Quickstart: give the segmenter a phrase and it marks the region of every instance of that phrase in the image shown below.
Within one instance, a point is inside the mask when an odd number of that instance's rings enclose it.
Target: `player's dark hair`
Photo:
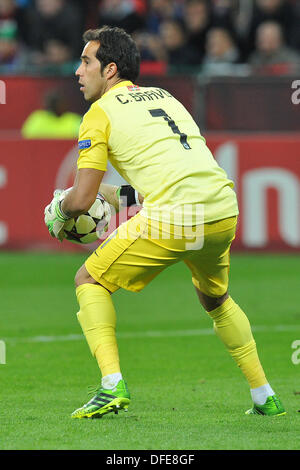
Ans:
[[[99,29],[90,29],[83,34],[83,39],[85,44],[90,41],[99,41],[100,45],[96,53],[96,57],[100,61],[101,67],[101,72],[110,61],[116,63],[118,70],[118,74],[120,78],[126,79],[134,82],[139,75],[140,55],[137,47],[134,41],[126,31],[117,27],[104,26]]]

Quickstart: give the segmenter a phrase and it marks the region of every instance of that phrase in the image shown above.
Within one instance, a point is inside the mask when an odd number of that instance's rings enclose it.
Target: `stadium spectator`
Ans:
[[[221,27],[230,31],[233,36],[234,30],[234,20],[233,22],[237,2],[232,0],[211,0],[210,4],[213,26],[216,27]]]
[[[0,20],[0,64],[1,72],[8,73],[18,71],[24,64],[26,60],[26,53],[22,48],[17,38],[17,23],[13,20]]]
[[[223,28],[215,28],[210,29],[207,35],[206,46],[206,54],[203,61],[203,69],[206,73],[214,75],[215,74],[220,75],[218,74],[228,73],[228,71],[233,70],[231,66],[238,63],[239,59],[239,51],[229,31]]]
[[[0,0],[0,21],[9,20],[16,23],[17,27],[17,32],[15,37],[19,39],[22,28],[22,21],[21,10],[18,5],[16,1],[17,0]]]
[[[17,11],[16,4],[14,0],[1,0],[0,5],[0,20],[9,19],[15,19],[16,11]]]
[[[198,52],[198,62],[201,62],[205,53],[205,48],[206,36],[208,31],[211,26],[211,17],[209,8],[206,0],[187,0],[184,4],[184,11],[183,15],[187,36],[187,44]]]
[[[162,43],[163,50],[166,55],[166,62],[170,65],[174,66],[187,65],[199,65],[199,56],[196,49],[191,45],[187,43],[187,37],[185,33],[184,28],[181,22],[177,20],[173,20],[169,19],[162,22],[159,30]]]
[[[132,34],[134,32],[143,28],[145,23],[143,17],[137,9],[137,3],[133,0],[102,0],[99,4],[99,26],[109,24],[107,25],[119,27],[125,29],[128,33]]]
[[[171,19],[182,19],[182,9],[180,3],[181,2],[169,0],[149,0],[149,11],[147,15],[146,27],[148,32],[154,34],[159,34],[160,25],[163,21]]]
[[[21,132],[23,137],[29,139],[72,139],[77,137],[81,120],[81,116],[77,114],[68,111],[69,109],[69,104],[65,95],[60,91],[55,89],[50,91],[45,95],[44,102],[44,109],[34,111],[33,113],[28,116],[22,127]]]
[[[256,31],[260,24],[269,21],[275,22],[281,25],[285,39],[286,37],[287,44],[291,46],[292,34],[294,26],[295,13],[294,12],[294,7],[288,0],[255,0],[254,5],[253,12],[250,24],[248,40],[248,49],[250,53],[254,51],[256,42]]]
[[[161,62],[165,62],[170,66],[182,66],[199,65],[200,62],[199,55],[196,48],[188,44],[184,26],[179,20],[173,19],[164,20],[160,25],[159,30],[159,35],[144,33],[137,35],[135,38],[141,54],[142,61],[145,60]]]
[[[141,55],[142,61],[161,61],[177,67],[181,65],[199,65],[205,60],[204,70],[221,70],[225,65],[246,62],[252,61],[256,51],[256,32],[261,24],[270,21],[278,23],[281,27],[286,46],[300,51],[300,2],[286,0],[116,0],[32,0],[0,0],[0,21],[9,19],[17,23],[17,32],[14,40],[2,41],[2,63],[6,62],[18,73],[25,65],[34,66],[43,73],[57,71],[64,74],[72,73],[74,64],[81,52],[81,31],[107,24],[123,28],[132,35],[137,42]],[[212,48],[220,51],[215,56],[207,50]],[[287,60],[289,64],[290,51],[285,48],[288,53]],[[224,37],[224,44],[221,45],[220,37]],[[208,40],[208,32],[212,33]]]
[[[281,26],[277,23],[273,22],[264,22],[258,27],[256,37],[256,51],[251,56],[249,60],[250,64],[257,69],[263,70],[264,67],[266,71],[272,71],[268,66],[281,65],[289,65],[288,69],[283,69],[283,74],[285,71],[289,72],[299,70],[300,55],[295,51],[285,45]]]
[[[44,48],[44,58],[43,56],[44,62],[48,65],[65,65],[69,62],[71,62],[70,51],[68,46],[64,43],[58,40],[54,39],[50,39],[45,43]]]
[[[165,62],[167,59],[167,55],[165,49],[163,48],[161,39],[159,35],[157,34],[150,33],[146,31],[136,32],[133,36],[139,50],[141,58],[141,62]]]
[[[64,49],[63,53],[67,61],[76,60],[81,48],[80,32],[82,29],[80,15],[77,9],[64,0],[36,0],[35,5],[24,10],[23,19],[24,23],[23,34],[23,38],[25,42],[32,50],[32,62],[38,64],[47,64],[48,58],[47,48],[49,47],[49,42],[54,40],[64,45]]]

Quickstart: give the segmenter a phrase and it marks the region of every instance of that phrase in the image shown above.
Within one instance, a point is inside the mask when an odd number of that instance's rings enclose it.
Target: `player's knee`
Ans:
[[[207,312],[209,312],[221,306],[225,301],[228,297],[228,292],[227,292],[221,296],[217,297],[212,297],[208,296],[196,288],[197,294],[200,301],[202,305]]]
[[[88,283],[97,284],[97,282],[92,278],[88,272],[85,267],[85,265],[82,265],[77,272],[75,276],[75,286],[76,288],[83,284]]]

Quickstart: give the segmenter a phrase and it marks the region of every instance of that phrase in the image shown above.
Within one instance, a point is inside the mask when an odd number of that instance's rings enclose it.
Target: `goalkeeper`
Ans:
[[[120,174],[132,187],[117,188],[101,186],[101,190],[110,202],[118,209],[120,197],[128,195],[128,205],[138,202],[136,191],[144,205],[139,213],[118,227],[89,257],[76,274],[76,293],[79,305],[78,319],[92,354],[96,358],[102,377],[98,390],[90,401],[73,412],[72,418],[100,417],[107,413],[127,409],[130,402],[130,393],[121,371],[116,336],[116,316],[112,294],[121,288],[137,293],[167,267],[182,260],[190,270],[192,281],[201,304],[213,321],[216,332],[248,382],[253,404],[246,414],[277,415],[286,414],[282,404],[268,382],[258,356],[256,346],[247,316],[228,294],[229,253],[231,244],[235,236],[238,208],[233,184],[213,158],[195,122],[181,103],[165,90],[154,87],[139,87],[135,83],[139,73],[139,55],[134,41],[122,29],[104,27],[98,30],[89,30],[84,35],[85,46],[82,53],[80,65],[76,72],[84,98],[92,103],[82,122],[79,133],[77,172],[73,188],[67,195],[57,193],[45,211],[45,221],[51,235],[63,240],[63,225],[68,218],[85,213],[94,202],[109,160]]]

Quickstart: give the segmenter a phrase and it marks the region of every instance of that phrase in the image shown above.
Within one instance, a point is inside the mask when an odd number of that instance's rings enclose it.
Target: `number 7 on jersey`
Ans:
[[[149,111],[152,117],[163,117],[165,121],[167,121],[168,124],[174,134],[178,134],[180,137],[180,143],[183,145],[184,149],[188,150],[191,149],[191,148],[187,141],[187,135],[181,132],[176,124],[173,119],[169,116],[167,114],[163,109],[159,108],[158,109],[154,109],[150,110]]]

